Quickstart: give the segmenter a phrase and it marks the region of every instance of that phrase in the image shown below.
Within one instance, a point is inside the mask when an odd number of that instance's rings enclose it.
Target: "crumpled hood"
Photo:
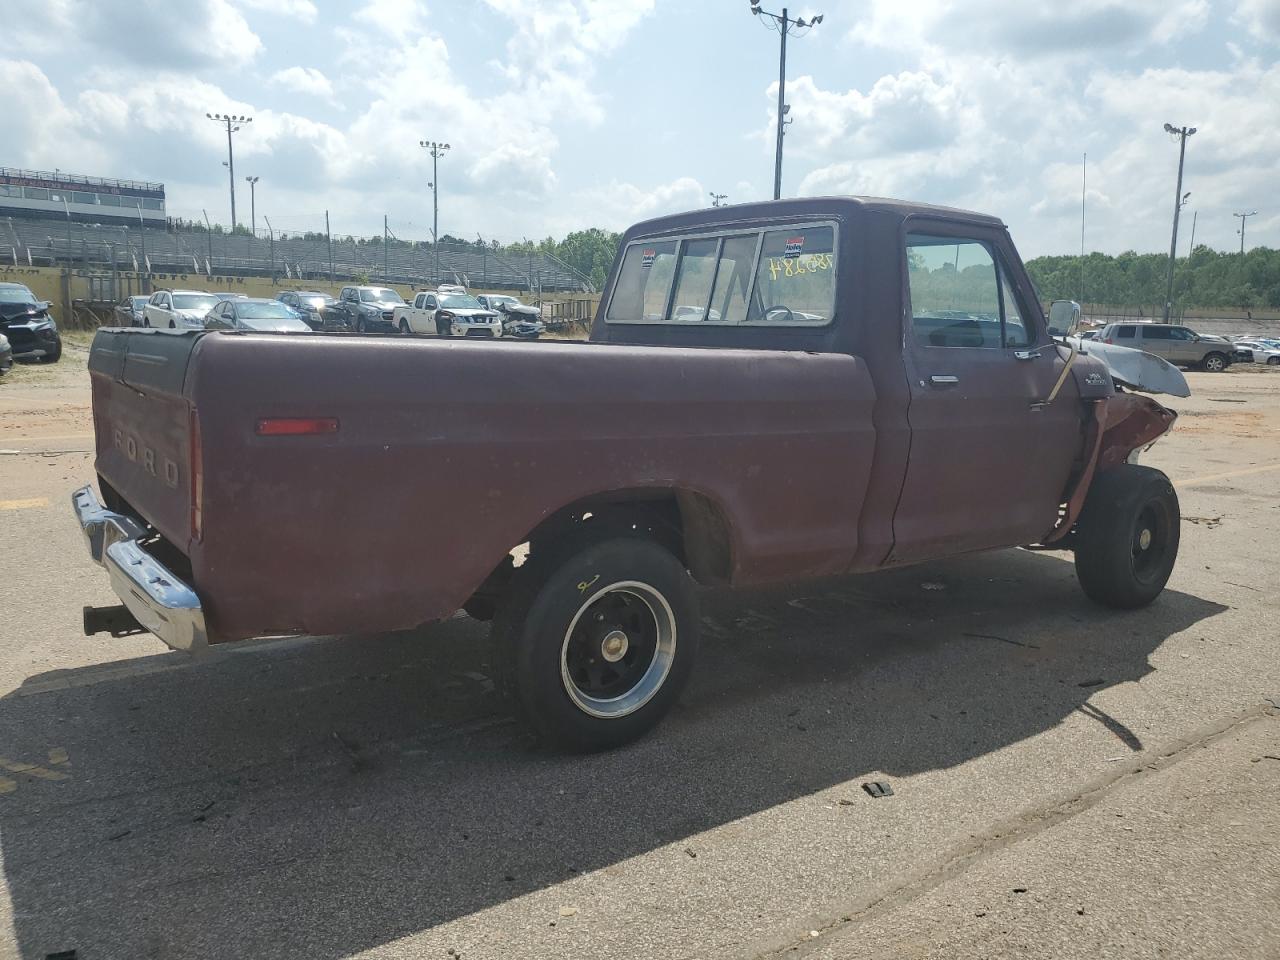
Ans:
[[[1082,353],[1098,358],[1108,369],[1114,380],[1139,391],[1150,393],[1165,393],[1180,397],[1187,397],[1191,395],[1190,387],[1181,370],[1159,357],[1137,349],[1091,340],[1083,341],[1073,337],[1066,339]]]
[[[526,305],[513,305],[507,304],[504,309],[507,314],[521,318],[525,318],[533,320],[540,319],[540,312],[537,307]]]
[[[13,321],[24,322],[35,319],[45,319],[47,315],[47,308],[31,303],[22,303],[0,302],[0,324]]]

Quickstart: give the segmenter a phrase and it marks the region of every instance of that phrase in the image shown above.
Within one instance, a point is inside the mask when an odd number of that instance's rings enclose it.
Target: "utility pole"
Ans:
[[[807,22],[802,18],[789,19],[787,7],[782,8],[781,14],[776,14],[763,10],[760,6],[761,0],[749,0],[752,14],[764,20],[770,21],[769,26],[777,30],[781,37],[780,50],[775,163],[773,199],[778,200],[781,194],[783,143],[786,114],[789,108],[785,104],[786,47],[788,33],[793,31],[808,30],[823,21],[824,15],[817,15]]]
[[[1084,152],[1082,162],[1082,204],[1081,237],[1080,282],[1080,304],[1083,309],[1085,293],[1085,237],[1086,215],[1087,183],[1087,153]]]
[[[331,235],[330,231],[329,212],[325,210],[326,236],[328,250],[329,268],[329,280],[332,285],[334,279],[334,267]]]
[[[433,141],[421,140],[419,146],[430,151],[433,162],[432,180],[429,185],[433,192],[433,226],[432,230],[435,262],[435,281],[438,287],[440,280],[439,237],[438,226],[438,159],[451,149],[450,144]]]
[[[1193,224],[1191,232],[1189,251],[1188,256],[1189,260],[1194,252],[1194,239],[1198,217],[1198,210],[1193,212]]]
[[[230,186],[231,218],[231,226],[233,233],[236,225],[234,163],[232,139],[232,134],[242,129],[240,125],[252,122],[252,117],[207,113],[206,118],[225,125],[227,134],[229,182]]]
[[[1196,127],[1176,127],[1166,122],[1164,128],[1166,132],[1179,138],[1180,148],[1171,245],[1167,274],[1166,299],[1163,312],[1163,321],[1169,324],[1172,307],[1174,266],[1176,256],[1176,244],[1180,213],[1184,200],[1182,189],[1186,142],[1187,138],[1196,133]]]
[[[1245,233],[1245,229],[1248,217],[1257,215],[1257,210],[1243,213],[1233,213],[1233,217],[1241,219],[1241,225],[1239,230],[1240,238],[1240,252],[1243,256],[1244,251]]]
[[[245,180],[249,183],[251,190],[251,234],[256,237],[256,183],[260,180],[260,176],[246,176]]]
[[[274,232],[268,217],[264,216],[264,220],[267,224],[270,238],[271,278],[273,285],[276,281],[276,270],[274,252]]]
[[[384,274],[383,278],[385,283],[389,281],[388,252],[388,216],[384,213]]]
[[[713,191],[709,193],[711,198],[713,207],[720,207],[724,205],[724,201],[727,199],[727,195],[716,193]]]

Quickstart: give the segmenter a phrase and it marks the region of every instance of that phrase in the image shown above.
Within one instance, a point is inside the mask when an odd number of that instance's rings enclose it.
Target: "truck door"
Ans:
[[[911,394],[908,412],[911,440],[907,471],[894,520],[895,543],[890,562],[908,562],[993,547],[1035,542],[1051,528],[1081,441],[1082,417],[1075,382],[1068,376],[1052,405],[1039,406],[1050,394],[1066,363],[1048,333],[1039,305],[1020,266],[1002,230],[913,221],[905,238],[904,356]]]

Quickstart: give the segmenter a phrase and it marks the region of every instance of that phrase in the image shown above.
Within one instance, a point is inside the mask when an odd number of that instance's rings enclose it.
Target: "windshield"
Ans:
[[[216,296],[205,294],[173,294],[174,309],[183,310],[210,310],[220,302]]]
[[[31,291],[23,285],[18,287],[0,287],[0,302],[15,303],[35,303],[35,298]]]
[[[373,289],[362,289],[360,292],[360,299],[365,302],[380,302],[405,303],[396,291],[386,288],[375,288]]]
[[[296,314],[286,305],[276,301],[268,302],[244,302],[236,304],[236,312],[238,317],[243,320],[258,319],[271,319],[294,318]]]
[[[483,309],[483,306],[476,298],[469,295],[448,295],[441,298],[441,306],[452,309]]]

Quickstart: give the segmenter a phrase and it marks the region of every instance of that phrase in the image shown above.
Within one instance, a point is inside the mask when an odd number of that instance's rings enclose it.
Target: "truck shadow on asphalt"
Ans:
[[[927,771],[950,768],[1044,732],[1077,710],[1097,721],[1100,749],[1119,754],[1144,748],[1139,733],[1087,701],[1098,691],[1151,673],[1149,656],[1165,640],[1226,608],[1170,589],[1148,610],[1121,614],[1092,607],[1078,591],[1070,565],[1059,556],[1009,551],[782,590],[709,593],[704,599],[704,645],[695,678],[678,707],[654,736],[621,751],[588,757],[559,757],[533,750],[493,693],[486,628],[461,618],[413,633],[359,640],[327,639],[238,645],[196,662],[174,653],[33,677],[0,702],[0,840],[21,958],[77,948],[81,957],[343,957],[420,932],[833,786]],[[546,927],[541,905],[527,923]]]

